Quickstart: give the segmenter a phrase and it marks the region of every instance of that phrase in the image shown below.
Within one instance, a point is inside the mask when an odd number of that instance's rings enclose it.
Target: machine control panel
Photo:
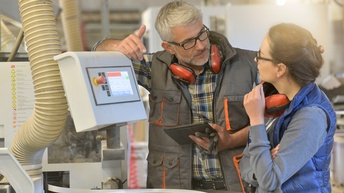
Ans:
[[[116,67],[101,67],[87,68],[89,79],[91,83],[93,93],[95,100],[96,105],[101,105],[115,103],[134,101],[139,101],[140,99],[138,88],[134,80],[134,74],[131,73],[130,67],[122,66]]]
[[[67,52],[53,57],[57,61],[60,69],[61,77],[64,88],[71,113],[75,126],[77,132],[87,131],[99,129],[111,125],[122,123],[126,123],[146,119],[147,117],[145,108],[141,98],[132,62],[123,54],[119,52]]]

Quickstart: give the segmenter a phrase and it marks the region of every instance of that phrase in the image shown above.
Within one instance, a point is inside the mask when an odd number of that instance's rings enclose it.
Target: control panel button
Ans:
[[[104,76],[102,75],[98,77],[94,77],[93,80],[94,85],[97,86],[100,84],[105,84],[106,82],[106,80]]]

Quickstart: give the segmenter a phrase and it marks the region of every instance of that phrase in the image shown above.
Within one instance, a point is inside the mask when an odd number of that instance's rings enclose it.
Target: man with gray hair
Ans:
[[[183,1],[172,1],[161,8],[156,20],[155,26],[162,40],[163,51],[158,51],[145,60],[146,48],[141,39],[147,28],[143,24],[136,34],[132,34],[122,40],[107,38],[97,43],[92,49],[98,51],[119,51],[132,59],[138,83],[149,91],[149,102],[150,106],[149,121],[149,141],[147,188],[188,189],[213,191],[218,190],[236,192],[242,191],[237,170],[233,162],[233,156],[242,153],[247,142],[249,121],[243,106],[244,95],[250,91],[257,82],[257,67],[254,61],[255,52],[232,47],[225,36],[210,30],[203,24],[201,10]],[[206,134],[198,133],[189,136],[194,143],[181,145],[177,143],[164,132],[163,128],[202,122],[208,122],[215,130]]]

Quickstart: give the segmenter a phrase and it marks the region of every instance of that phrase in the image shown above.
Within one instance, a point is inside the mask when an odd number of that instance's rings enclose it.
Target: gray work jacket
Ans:
[[[192,123],[191,98],[187,84],[175,78],[169,68],[174,56],[165,51],[161,51],[153,55],[151,70],[151,86],[149,98],[150,111],[149,114],[149,143],[148,165],[147,188],[163,188],[192,189],[192,173],[193,153],[191,144],[183,145],[178,144],[163,131],[164,127],[174,126]],[[239,130],[248,125],[249,121],[243,106],[243,101],[244,95],[250,91],[257,82],[257,64],[254,62],[255,52],[241,49],[233,48],[224,36],[215,32],[210,32],[210,42],[219,46],[224,56],[218,76],[216,89],[213,100],[214,118],[214,123],[218,124],[226,128],[231,128],[229,132],[234,133]],[[226,184],[227,191],[241,191],[238,175],[233,163],[233,156],[242,153],[244,146],[236,148],[224,150],[219,153],[222,170]]]

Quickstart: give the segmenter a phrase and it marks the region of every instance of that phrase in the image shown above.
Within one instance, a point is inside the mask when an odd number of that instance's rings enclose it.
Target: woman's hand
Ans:
[[[250,119],[250,124],[251,126],[260,124],[264,124],[264,120],[265,102],[265,96],[263,90],[263,86],[260,84],[253,88],[252,91],[245,95],[244,100],[244,105],[246,112],[248,115]]]
[[[279,153],[280,148],[280,144],[278,144],[275,148],[271,149],[271,157],[274,159],[277,155],[278,151]]]

